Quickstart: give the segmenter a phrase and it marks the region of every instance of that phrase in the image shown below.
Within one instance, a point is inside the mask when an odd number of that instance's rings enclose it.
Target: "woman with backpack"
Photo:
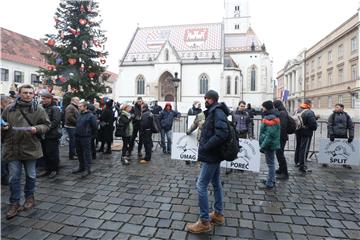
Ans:
[[[284,150],[286,143],[288,140],[288,135],[287,131],[288,125],[288,114],[281,100],[275,100],[273,103],[275,109],[279,112],[280,126],[280,148],[276,150],[276,157],[278,161],[279,167],[280,168],[276,170],[277,178],[277,179],[281,179],[286,180],[289,178],[286,159],[284,155]]]
[[[130,145],[133,132],[132,116],[131,115],[132,106],[128,104],[123,104],[121,107],[121,112],[117,125],[117,131],[120,135],[122,138],[123,142],[122,155],[121,160],[122,164],[127,165],[129,165]]]

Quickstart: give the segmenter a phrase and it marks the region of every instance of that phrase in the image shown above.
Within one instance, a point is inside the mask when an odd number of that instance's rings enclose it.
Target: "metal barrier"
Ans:
[[[311,158],[315,153],[319,152],[319,138],[327,138],[327,120],[317,120],[318,128],[314,133],[311,142],[311,146],[309,151],[310,155],[309,158]],[[187,122],[187,115],[179,117],[179,119],[175,119],[173,125],[173,129],[172,127],[173,132],[185,132],[192,123]],[[285,151],[295,151],[296,145],[296,138],[295,134],[291,134],[287,143],[285,147]],[[254,120],[254,138],[258,140],[260,131],[260,127],[261,119],[256,117]],[[153,134],[152,138],[156,149],[160,144],[161,136],[160,138],[160,133],[156,133],[158,134]],[[354,122],[355,134],[355,138],[360,138],[360,122]],[[120,137],[115,139],[121,139]]]

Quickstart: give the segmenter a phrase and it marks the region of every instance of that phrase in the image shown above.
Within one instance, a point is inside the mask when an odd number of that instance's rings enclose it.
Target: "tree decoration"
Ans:
[[[52,71],[56,69],[54,65],[48,65],[47,68],[49,71]]]
[[[80,12],[82,13],[86,12],[85,11],[84,5],[81,4],[80,8]]]
[[[75,58],[69,58],[68,61],[68,63],[72,65],[76,64],[76,62],[77,62]]]
[[[82,50],[84,50],[88,47],[88,43],[84,40],[82,42]]]
[[[91,71],[88,75],[88,76],[90,79],[95,77],[96,75],[96,73],[92,72]]]
[[[85,19],[80,19],[79,21],[80,25],[85,25],[87,22],[87,20]]]
[[[100,59],[100,63],[103,64],[107,63],[106,62],[106,59]]]
[[[59,58],[56,58],[55,62],[57,65],[61,65],[63,62],[62,58],[58,57]]]
[[[49,46],[54,46],[55,44],[55,40],[53,39],[49,39],[47,43]]]

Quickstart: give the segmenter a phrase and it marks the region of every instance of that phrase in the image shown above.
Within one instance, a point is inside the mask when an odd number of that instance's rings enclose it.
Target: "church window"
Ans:
[[[203,73],[202,75],[201,73],[200,80],[200,93],[198,94],[206,94],[206,93],[208,90],[208,77],[207,75]]]
[[[239,28],[239,24],[235,24],[235,29],[238,30]]]
[[[240,6],[235,6],[235,11],[239,11],[240,10]]]
[[[144,95],[145,93],[145,81],[143,76],[141,75],[139,75],[136,80],[137,90],[137,94],[140,95]]]
[[[252,67],[251,72],[251,91],[256,91],[256,71],[255,67]]]
[[[234,94],[237,95],[238,93],[238,87],[239,83],[238,85],[239,79],[236,75],[235,79]]]
[[[167,49],[165,49],[165,61],[169,61],[169,50]]]
[[[231,77],[229,76],[227,77],[226,88],[226,94],[230,95],[231,93]]]

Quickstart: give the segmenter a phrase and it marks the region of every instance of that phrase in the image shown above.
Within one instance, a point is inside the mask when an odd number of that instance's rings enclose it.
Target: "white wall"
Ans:
[[[4,94],[8,94],[9,91],[11,86],[14,82],[14,71],[20,71],[24,73],[24,82],[22,83],[14,83],[18,86],[19,86],[23,84],[31,84],[31,74],[35,74],[38,75],[37,70],[38,72],[39,68],[29,65],[22,64],[14,62],[1,59],[0,66],[2,68],[8,69],[9,71],[9,81],[1,81],[0,85],[1,87],[1,93]]]

